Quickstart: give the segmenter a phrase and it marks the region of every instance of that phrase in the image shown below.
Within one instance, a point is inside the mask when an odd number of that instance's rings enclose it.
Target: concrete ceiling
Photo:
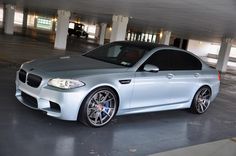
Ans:
[[[207,40],[211,39],[218,40],[223,37],[227,37],[236,38],[236,0],[46,0],[3,0],[3,3],[10,3],[15,4],[20,7],[26,7],[32,10],[47,13],[56,13],[56,9],[63,9],[72,11],[74,17],[80,17],[80,19],[95,23],[106,22],[111,23],[112,14],[122,15],[132,17],[129,22],[129,28],[137,30],[141,30],[149,32],[158,32],[160,29],[169,30],[176,34],[176,35],[198,39]]]

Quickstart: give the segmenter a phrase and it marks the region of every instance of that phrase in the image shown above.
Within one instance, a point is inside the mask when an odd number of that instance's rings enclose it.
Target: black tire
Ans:
[[[115,115],[117,111],[119,102],[118,97],[115,91],[112,89],[108,87],[100,87],[90,92],[84,100],[81,106],[79,113],[79,121],[88,126],[95,127],[101,127],[107,125],[112,119]]]
[[[195,114],[201,114],[205,113],[208,109],[210,105],[211,101],[210,101],[212,93],[210,87],[206,86],[204,86],[200,88],[196,93],[192,101],[191,108],[190,106],[190,111]]]

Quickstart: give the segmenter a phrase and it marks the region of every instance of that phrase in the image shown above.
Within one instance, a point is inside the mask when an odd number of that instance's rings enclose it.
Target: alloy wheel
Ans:
[[[211,91],[210,90],[208,87],[204,87],[198,91],[196,98],[195,104],[197,112],[200,113],[200,114],[205,112],[208,108],[210,104]]]
[[[110,91],[108,90],[101,90],[99,91],[94,93],[90,99],[88,100],[87,109],[87,118],[92,125],[98,127],[102,126],[109,122],[112,118],[116,112],[117,104],[116,95]]]

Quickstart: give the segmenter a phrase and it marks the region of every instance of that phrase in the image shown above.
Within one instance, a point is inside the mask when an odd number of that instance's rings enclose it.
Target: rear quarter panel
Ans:
[[[212,92],[211,102],[212,101],[216,98],[216,97],[219,92],[220,84],[220,80],[218,78],[218,71],[214,69],[211,69],[209,66],[207,70],[207,68],[203,70],[202,69],[200,80],[201,80],[201,84],[202,86],[206,85],[210,87]]]

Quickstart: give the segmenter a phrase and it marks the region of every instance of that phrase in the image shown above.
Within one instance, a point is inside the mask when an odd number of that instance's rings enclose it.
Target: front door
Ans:
[[[153,106],[170,104],[172,100],[171,99],[172,90],[171,89],[171,79],[168,78],[168,72],[164,71],[154,72],[148,72],[142,71],[140,72],[136,72],[135,76],[133,94],[131,102],[131,108],[151,107]]]

